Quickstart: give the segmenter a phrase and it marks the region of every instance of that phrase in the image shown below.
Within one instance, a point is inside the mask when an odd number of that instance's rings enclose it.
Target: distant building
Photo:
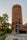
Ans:
[[[22,26],[22,13],[21,6],[16,4],[17,5],[13,5],[12,12],[12,25],[14,32],[15,30],[18,31],[17,29],[21,28],[20,27],[21,24]]]
[[[22,24],[23,23],[22,20],[22,10],[20,5],[16,4],[17,5],[13,5],[12,12],[12,28],[14,32],[19,33],[19,30],[26,31],[25,27],[26,28],[27,27]]]

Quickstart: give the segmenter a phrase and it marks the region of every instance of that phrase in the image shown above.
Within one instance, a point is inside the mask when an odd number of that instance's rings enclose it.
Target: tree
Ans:
[[[0,15],[0,23],[2,24],[6,24],[4,23],[8,22],[8,17],[7,13],[4,13],[4,15],[3,13],[1,17]]]
[[[9,24],[11,27],[13,26],[9,23],[7,23],[8,21],[8,17],[7,13],[3,13],[5,14],[2,14],[2,18],[0,15],[0,24],[1,22],[0,26],[2,23],[2,29],[4,33],[8,32],[11,33],[12,32],[12,28],[10,30]],[[7,25],[9,28],[8,27],[6,31],[6,29]]]
[[[5,14],[2,14],[2,20],[3,18],[2,23],[2,28],[4,33],[8,32],[6,30],[6,24],[8,21],[8,17],[7,13],[3,13]]]
[[[0,30],[2,27],[3,17],[0,16]]]
[[[4,22],[3,21],[3,17],[0,16],[0,23]]]
[[[3,19],[3,22],[7,22],[8,21],[8,17],[7,13],[6,13],[2,15]]]
[[[2,14],[2,18],[0,15],[0,26],[2,23],[2,30],[4,27],[4,30],[6,26],[5,26],[8,21],[8,17],[7,13],[3,13],[5,14]]]
[[[4,26],[2,26],[5,30],[6,24],[8,21],[8,17],[7,13],[5,13],[2,15],[3,19],[2,25]]]

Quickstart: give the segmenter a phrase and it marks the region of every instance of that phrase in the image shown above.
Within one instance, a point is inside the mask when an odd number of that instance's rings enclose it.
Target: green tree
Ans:
[[[0,23],[4,22],[3,21],[3,17],[0,16]]]
[[[7,13],[4,13],[4,15],[3,13],[1,17],[0,15],[0,24],[4,24],[4,26],[6,22],[7,24],[8,20],[8,16]]]
[[[7,13],[3,13],[5,14],[2,14],[3,19],[3,23],[2,24],[4,28],[6,24],[4,24],[8,22],[8,17]]]
[[[4,28],[4,32],[6,32],[6,24],[8,21],[8,17],[7,13],[6,13],[2,15],[3,19],[2,26]]]
[[[3,19],[3,22],[8,22],[8,17],[7,13],[6,13],[2,15]]]
[[[0,25],[2,28],[3,17],[0,16]]]

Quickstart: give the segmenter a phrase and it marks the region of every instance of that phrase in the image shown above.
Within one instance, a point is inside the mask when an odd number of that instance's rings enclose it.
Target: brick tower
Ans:
[[[22,26],[22,15],[21,6],[16,4],[17,5],[13,5],[12,12],[12,27],[13,31],[17,31],[16,32],[19,30],[16,30],[20,28],[19,24],[20,25],[21,24]]]

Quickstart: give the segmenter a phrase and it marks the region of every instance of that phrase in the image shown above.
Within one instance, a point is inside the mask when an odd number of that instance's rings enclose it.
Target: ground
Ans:
[[[19,40],[27,40],[27,34],[19,34],[17,35],[8,35],[5,40],[14,40],[12,39],[17,38]]]

